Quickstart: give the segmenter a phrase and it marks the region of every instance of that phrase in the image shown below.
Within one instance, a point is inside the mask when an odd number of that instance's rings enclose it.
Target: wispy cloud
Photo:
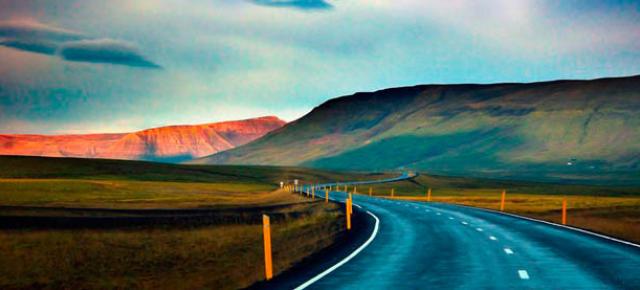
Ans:
[[[32,19],[19,19],[0,22],[0,38],[37,40],[60,41],[78,40],[84,38],[82,34],[78,32],[42,23]]]
[[[22,39],[24,40],[16,39],[10,39],[6,40],[0,40],[0,45],[16,49],[30,52],[43,54],[50,55],[54,55],[58,48],[59,44],[55,42],[45,40],[35,39]]]
[[[111,39],[98,39],[92,38],[82,33],[39,22],[32,19],[14,20],[0,22],[0,45],[19,50],[48,55],[59,55],[62,59],[70,61],[94,63],[105,63],[135,67],[150,68],[162,68],[157,64],[151,61],[142,55],[136,45],[130,42]]]
[[[326,1],[322,0],[249,0],[253,3],[259,5],[275,7],[290,8],[305,10],[324,10],[331,9],[334,7]]]
[[[133,43],[110,39],[96,39],[94,40],[83,40],[64,43],[61,47],[58,52],[63,59],[71,61],[89,62],[96,63],[106,63],[123,65],[148,68],[161,68],[160,66],[152,62],[141,55],[138,48]]]

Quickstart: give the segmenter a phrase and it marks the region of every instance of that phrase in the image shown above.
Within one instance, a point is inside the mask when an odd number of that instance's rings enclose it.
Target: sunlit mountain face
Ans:
[[[533,82],[563,79],[587,79],[635,75],[640,74],[640,25],[639,6],[636,1],[434,1],[412,0],[388,1],[281,0],[93,1],[22,1],[0,0],[0,134],[67,134],[136,132],[144,129],[181,124],[200,124],[270,115],[292,122],[332,97],[366,91],[423,84]]]
[[[170,162],[178,162],[209,155],[241,145],[259,138],[271,131],[279,128],[286,123],[276,117],[262,117],[246,120],[214,123],[199,125],[186,125],[155,128],[129,133],[101,134],[47,135],[0,134],[0,155],[18,155],[62,157],[102,158],[144,160]]]

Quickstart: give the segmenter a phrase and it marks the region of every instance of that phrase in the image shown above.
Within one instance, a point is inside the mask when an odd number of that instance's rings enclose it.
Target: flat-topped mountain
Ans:
[[[276,117],[271,116],[244,120],[223,122],[198,125],[189,125],[171,126],[149,129],[131,133],[113,134],[50,135],[0,135],[0,155],[23,155],[61,157],[107,158],[178,162],[208,155],[239,146],[263,136],[267,133],[283,126],[286,122]]]
[[[194,161],[193,163],[299,165],[332,169],[365,170],[416,169],[438,174],[501,177],[566,179],[603,179],[615,172],[624,172],[630,179],[640,179],[637,173],[640,165],[640,76],[582,81],[567,80],[535,83],[523,83],[440,85],[426,85],[387,89],[375,92],[361,93],[332,99],[317,107],[307,115],[264,137],[243,146]]]

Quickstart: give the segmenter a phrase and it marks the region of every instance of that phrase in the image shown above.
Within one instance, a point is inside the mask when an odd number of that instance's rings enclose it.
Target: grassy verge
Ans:
[[[507,189],[507,197],[504,211],[521,215],[546,220],[560,224],[562,200],[566,198],[568,205],[568,224],[574,226],[635,242],[640,244],[640,188],[634,187],[613,187],[504,181],[445,177],[420,175],[416,180],[372,186],[374,195],[389,196],[393,187],[396,198],[422,201],[426,201],[426,188],[432,188],[432,201],[460,204],[497,210],[500,206],[501,193],[503,189]],[[359,193],[368,194],[369,185],[357,189]]]
[[[264,278],[262,238],[262,229],[260,225],[224,225],[211,227],[193,228],[146,228],[131,230],[22,230],[0,231],[0,289],[30,289],[34,288],[75,289],[234,289],[248,286]],[[343,228],[339,221],[340,211],[334,206],[306,204],[313,213],[308,218],[287,220],[272,225],[272,235],[274,251],[274,269],[276,273],[283,271],[308,255],[330,245]]]

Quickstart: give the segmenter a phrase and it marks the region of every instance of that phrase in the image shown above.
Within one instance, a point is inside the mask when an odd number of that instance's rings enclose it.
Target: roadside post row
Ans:
[[[309,187],[303,187],[302,190],[298,189],[296,185],[288,185],[283,187],[288,190],[295,192],[299,190],[301,194],[306,193],[307,197],[311,197],[315,200],[315,192],[316,188],[320,188],[316,185]],[[562,201],[561,214],[561,224],[566,226],[567,222],[567,201],[565,197]],[[500,205],[499,207],[500,211],[505,211],[506,203],[506,190],[503,190],[501,194]],[[324,187],[325,193],[325,202],[328,203],[328,199],[331,186],[327,187]],[[426,200],[429,202],[432,200],[432,189],[428,187]],[[395,196],[395,189],[391,188],[390,195],[393,199]],[[372,196],[373,192],[372,187],[369,187],[369,196]],[[355,185],[352,192],[357,194],[357,188]],[[348,186],[345,183],[344,188],[346,193],[348,189]],[[339,188],[339,185],[336,185],[336,188]]]

